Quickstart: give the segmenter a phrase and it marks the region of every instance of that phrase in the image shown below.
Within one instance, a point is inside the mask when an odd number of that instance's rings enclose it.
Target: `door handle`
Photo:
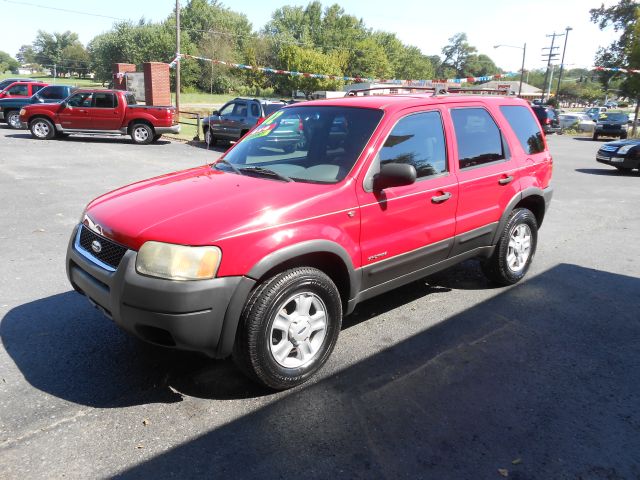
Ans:
[[[432,203],[436,203],[437,204],[442,203],[450,199],[452,195],[450,192],[443,192],[443,194],[438,196],[435,196],[431,197],[431,199]]]
[[[81,113],[86,113],[86,110],[82,109],[79,109],[78,112]]]
[[[509,176],[499,179],[499,184],[502,185],[506,185],[513,181],[514,177],[510,175],[511,176]]]

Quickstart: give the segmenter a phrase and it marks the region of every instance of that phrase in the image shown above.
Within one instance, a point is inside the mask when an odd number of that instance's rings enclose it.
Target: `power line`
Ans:
[[[4,0],[5,3],[17,4],[18,5],[30,6],[45,9],[59,11],[68,13],[72,13],[85,15],[116,20],[121,20],[126,21],[127,19],[105,15],[82,11],[49,6],[13,0]]]

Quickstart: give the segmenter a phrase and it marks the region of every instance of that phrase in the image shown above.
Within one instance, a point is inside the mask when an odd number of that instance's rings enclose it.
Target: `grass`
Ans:
[[[55,79],[55,84],[70,85],[80,87],[102,87],[102,83],[96,81],[88,78],[84,79],[76,78],[78,77],[66,78],[59,77]],[[37,80],[46,83],[53,84],[54,80],[51,76],[41,75],[42,74],[28,75],[22,75],[7,73],[0,74],[0,80],[7,78],[28,78]]]
[[[201,92],[194,93],[180,93],[181,109],[183,105],[195,105],[220,106],[238,95],[226,94],[212,94]],[[175,91],[172,94],[172,101],[175,105]],[[211,108],[207,109],[211,111]]]

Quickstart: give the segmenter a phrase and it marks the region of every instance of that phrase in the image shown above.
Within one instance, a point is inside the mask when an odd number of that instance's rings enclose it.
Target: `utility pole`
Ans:
[[[520,75],[519,90],[518,95],[521,99],[521,94],[523,81],[525,64],[526,50],[526,43],[525,41],[523,48],[523,52],[522,65]]]
[[[54,62],[53,69],[53,83],[54,85],[56,81],[57,71],[57,66]]]
[[[179,119],[180,105],[180,93],[181,87],[180,70],[181,66],[180,55],[180,5],[179,0],[176,0],[176,55],[177,59],[176,64],[176,113]]]
[[[563,74],[564,62],[566,50],[567,42],[569,31],[571,31],[572,27],[567,26],[565,29],[565,38],[562,56],[557,86],[556,97],[559,98],[560,94],[562,74]]]
[[[544,82],[542,95],[541,100],[544,102],[547,91],[547,83],[549,80],[549,73],[551,65],[551,61],[559,55],[553,50],[560,48],[554,46],[556,37],[562,36],[565,34],[557,34],[554,32],[553,34],[545,36],[552,38],[551,45],[552,46],[543,48],[543,50],[549,50],[549,53],[543,53],[543,57],[547,56],[547,67]],[[549,82],[548,88],[549,96],[551,92],[551,83]]]

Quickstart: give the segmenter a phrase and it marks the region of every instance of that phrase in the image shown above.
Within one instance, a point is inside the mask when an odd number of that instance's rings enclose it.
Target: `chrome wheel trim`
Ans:
[[[306,365],[313,361],[319,354],[327,332],[327,310],[326,306],[320,297],[314,293],[305,291],[293,295],[281,303],[271,324],[268,340],[270,352],[274,360],[281,366],[287,368],[298,368]]]
[[[205,133],[205,143],[208,145],[210,145],[212,140],[212,138],[210,129],[207,129]]]
[[[10,113],[7,119],[7,122],[12,128],[17,129],[21,128],[21,123],[19,119],[19,114],[15,113]]]
[[[33,132],[37,137],[41,138],[45,138],[49,135],[50,131],[50,129],[49,124],[43,121],[36,121],[36,122],[33,127]]]
[[[149,137],[149,132],[147,128],[143,127],[136,127],[134,130],[134,136],[135,140],[139,142],[143,142],[147,140]]]
[[[518,273],[523,270],[531,254],[532,238],[531,228],[526,224],[523,223],[516,226],[512,231],[509,240],[506,258],[508,269],[515,273]]]

